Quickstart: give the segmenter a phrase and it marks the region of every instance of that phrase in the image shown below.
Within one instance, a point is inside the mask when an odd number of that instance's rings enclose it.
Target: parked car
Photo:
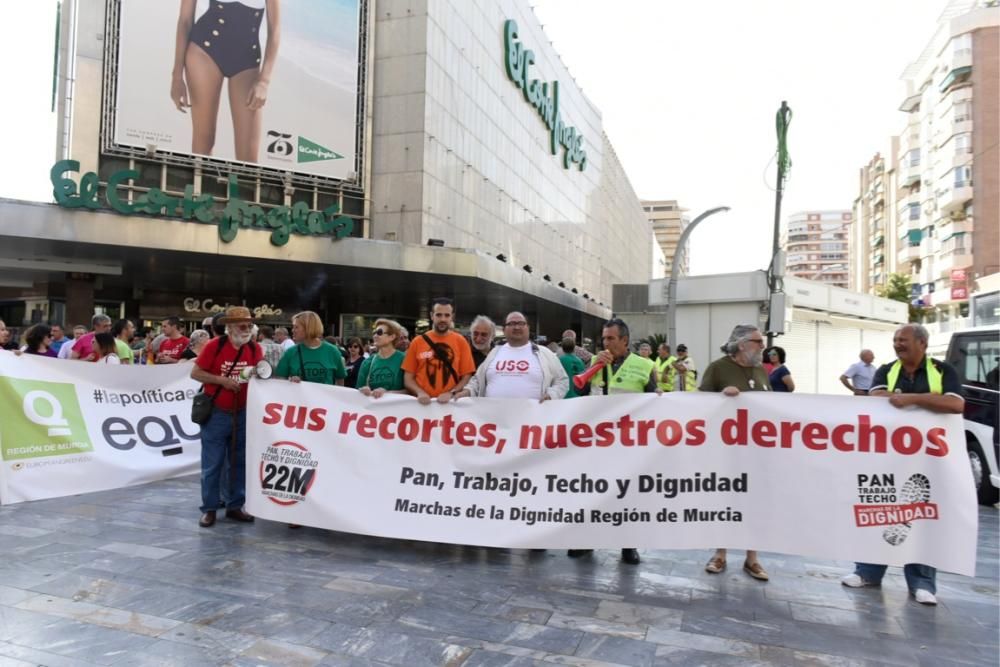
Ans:
[[[998,384],[998,369],[1000,365],[1000,326],[988,326],[953,332],[945,360],[956,368],[961,378],[965,405],[965,431],[968,453],[979,500],[981,504],[993,504],[1000,500],[1000,473],[997,462],[1000,456],[998,413],[1000,401],[1000,388]]]

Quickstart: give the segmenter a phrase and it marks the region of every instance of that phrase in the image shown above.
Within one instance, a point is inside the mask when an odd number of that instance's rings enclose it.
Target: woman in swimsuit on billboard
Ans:
[[[186,114],[185,107],[191,108],[192,130],[192,153],[212,156],[216,135],[216,128],[223,81],[228,78],[228,93],[234,129],[235,158],[240,161],[257,163],[261,134],[262,114],[280,40],[279,0],[211,0],[205,13],[195,22],[196,0],[181,0],[170,96],[178,110]],[[267,40],[262,56],[259,35],[260,26],[265,13],[267,18]]]

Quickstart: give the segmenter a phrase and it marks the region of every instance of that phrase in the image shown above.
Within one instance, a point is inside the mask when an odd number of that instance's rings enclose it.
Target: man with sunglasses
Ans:
[[[762,366],[765,340],[759,328],[753,325],[741,324],[734,328],[729,339],[720,349],[726,355],[713,362],[706,369],[698,390],[708,392],[720,392],[727,396],[737,396],[742,391],[767,391],[771,389],[768,375]],[[749,576],[766,582],[770,577],[758,561],[756,550],[747,550],[743,569]],[[717,574],[726,570],[726,549],[719,548],[705,566],[706,573]]]
[[[480,396],[494,398],[530,398],[542,401],[565,398],[569,385],[569,379],[559,359],[547,348],[531,341],[529,323],[522,313],[515,311],[508,314],[504,321],[504,333],[507,343],[491,350],[465,389],[455,397]]]

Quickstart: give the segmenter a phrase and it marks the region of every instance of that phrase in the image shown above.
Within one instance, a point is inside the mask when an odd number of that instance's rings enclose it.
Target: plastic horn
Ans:
[[[582,390],[590,381],[593,376],[599,371],[604,368],[605,363],[598,362],[591,366],[590,368],[583,372],[573,376],[573,383],[576,388]]]

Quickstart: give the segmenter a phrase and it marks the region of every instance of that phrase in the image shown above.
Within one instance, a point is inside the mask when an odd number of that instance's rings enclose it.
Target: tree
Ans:
[[[666,342],[666,335],[661,333],[653,334],[637,341],[632,345],[637,352],[641,343],[648,343],[652,349],[654,357],[656,355],[659,345]]]
[[[881,297],[902,302],[908,304],[908,322],[919,322],[921,314],[921,310],[912,304],[911,279],[909,275],[900,273],[892,273],[888,275],[886,284],[877,287],[877,294]]]

